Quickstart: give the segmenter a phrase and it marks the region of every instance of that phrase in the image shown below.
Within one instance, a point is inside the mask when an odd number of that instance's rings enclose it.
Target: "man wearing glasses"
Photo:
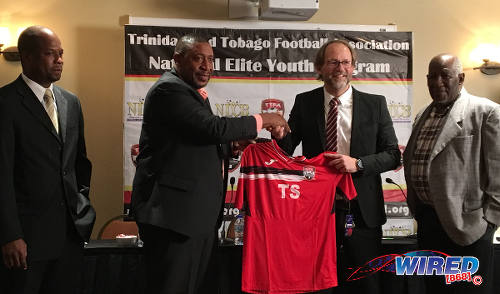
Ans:
[[[318,51],[315,61],[315,67],[319,80],[324,81],[324,86],[308,92],[298,94],[288,120],[291,132],[278,143],[287,153],[292,154],[298,144],[302,142],[303,155],[309,159],[325,151],[333,151],[337,153],[324,155],[331,159],[329,165],[344,173],[351,173],[358,196],[355,200],[347,201],[340,195],[336,195],[335,207],[337,230],[337,248],[342,248],[342,254],[338,254],[338,277],[340,285],[347,293],[380,293],[379,277],[374,275],[351,282],[345,282],[353,270],[380,255],[381,251],[382,225],[386,220],[380,173],[394,169],[400,164],[400,153],[393,125],[387,106],[385,97],[361,92],[353,88],[350,83],[356,63],[356,52],[345,40],[333,40],[324,44]]]

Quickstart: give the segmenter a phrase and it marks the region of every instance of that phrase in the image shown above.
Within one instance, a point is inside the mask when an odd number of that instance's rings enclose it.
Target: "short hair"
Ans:
[[[352,59],[351,60],[352,66],[355,66],[357,61],[357,53],[353,47],[345,40],[341,39],[335,39],[327,42],[322,45],[317,53],[315,58],[314,65],[316,69],[320,68],[324,63],[326,48],[330,45],[335,43],[344,45],[348,48],[351,54]],[[322,80],[322,77],[320,73],[317,78],[318,80]]]
[[[196,43],[208,43],[207,39],[198,35],[190,34],[189,34],[180,38],[177,43],[174,52],[174,54],[184,54],[193,48]]]
[[[35,51],[35,50],[39,48],[39,43],[41,38],[44,33],[44,30],[49,30],[42,26],[30,26],[23,31],[20,35],[18,39],[18,50],[21,56],[25,53],[31,53]]]

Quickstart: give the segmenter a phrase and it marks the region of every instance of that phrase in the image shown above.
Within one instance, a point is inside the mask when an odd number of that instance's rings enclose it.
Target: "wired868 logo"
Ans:
[[[454,282],[463,281],[471,282],[479,286],[482,282],[482,277],[479,275],[472,276],[479,270],[479,262],[476,257],[468,256],[449,256],[441,252],[433,251],[426,252],[438,253],[435,255],[419,256],[415,254],[422,251],[408,252],[405,256],[396,256],[394,262],[396,275],[441,275],[445,277],[446,284],[450,284]]]
[[[381,256],[373,260],[358,268],[349,276],[348,280],[356,280],[370,275],[378,271],[383,271],[395,273],[397,275],[416,275],[420,276],[437,275],[444,276],[446,284],[463,281],[464,282],[471,282],[475,285],[480,286],[483,281],[481,275],[473,275],[479,270],[479,261],[476,257],[468,256],[451,256],[442,252],[429,250],[420,250],[418,251],[413,251],[402,254],[393,254]]]

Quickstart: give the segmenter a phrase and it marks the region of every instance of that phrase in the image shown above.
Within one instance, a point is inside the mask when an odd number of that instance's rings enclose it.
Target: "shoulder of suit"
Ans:
[[[195,89],[184,81],[178,76],[174,74],[171,72],[165,72],[157,82],[153,88],[166,89],[164,90],[179,92],[186,92],[186,91],[192,95],[195,96],[199,95]]]
[[[375,99],[385,99],[385,96],[377,94],[369,93],[360,91],[353,87],[353,96],[365,97]]]
[[[479,107],[490,108],[496,108],[500,107],[500,105],[497,103],[485,97],[476,96],[469,93],[465,91],[460,95],[464,96],[460,98],[468,99],[470,104],[470,105]]]
[[[58,98],[63,98],[70,101],[72,100],[79,101],[78,97],[73,93],[67,90],[56,85],[53,85],[53,92],[54,90],[56,97],[58,94],[62,96]]]
[[[178,76],[170,72],[165,72],[156,83],[156,86],[160,87],[164,87],[172,84],[178,86],[188,89],[192,88],[186,83]]]
[[[323,87],[319,87],[314,89],[313,89],[309,91],[304,92],[297,94],[297,98],[306,97],[321,95],[322,97],[324,94]]]
[[[18,96],[19,98],[19,90],[17,90],[25,86],[25,90],[29,90],[29,88],[23,80],[19,76],[19,78],[4,86],[0,88],[0,99],[4,101],[4,103],[8,101],[19,101]]]
[[[20,82],[19,79],[17,79],[7,84],[0,88],[0,93],[6,93],[13,90],[19,85],[23,85],[23,84],[27,86],[23,80],[21,78]]]

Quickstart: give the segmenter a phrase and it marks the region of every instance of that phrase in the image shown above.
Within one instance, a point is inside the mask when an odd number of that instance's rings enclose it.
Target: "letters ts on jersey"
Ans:
[[[244,201],[246,210],[243,255],[242,290],[251,293],[295,293],[319,290],[337,286],[337,280],[334,203],[336,187],[342,190],[349,199],[354,199],[356,193],[350,174],[339,173],[336,169],[327,166],[323,153],[312,159],[287,157],[274,141],[247,146],[243,154],[237,190],[236,206],[242,208]]]

